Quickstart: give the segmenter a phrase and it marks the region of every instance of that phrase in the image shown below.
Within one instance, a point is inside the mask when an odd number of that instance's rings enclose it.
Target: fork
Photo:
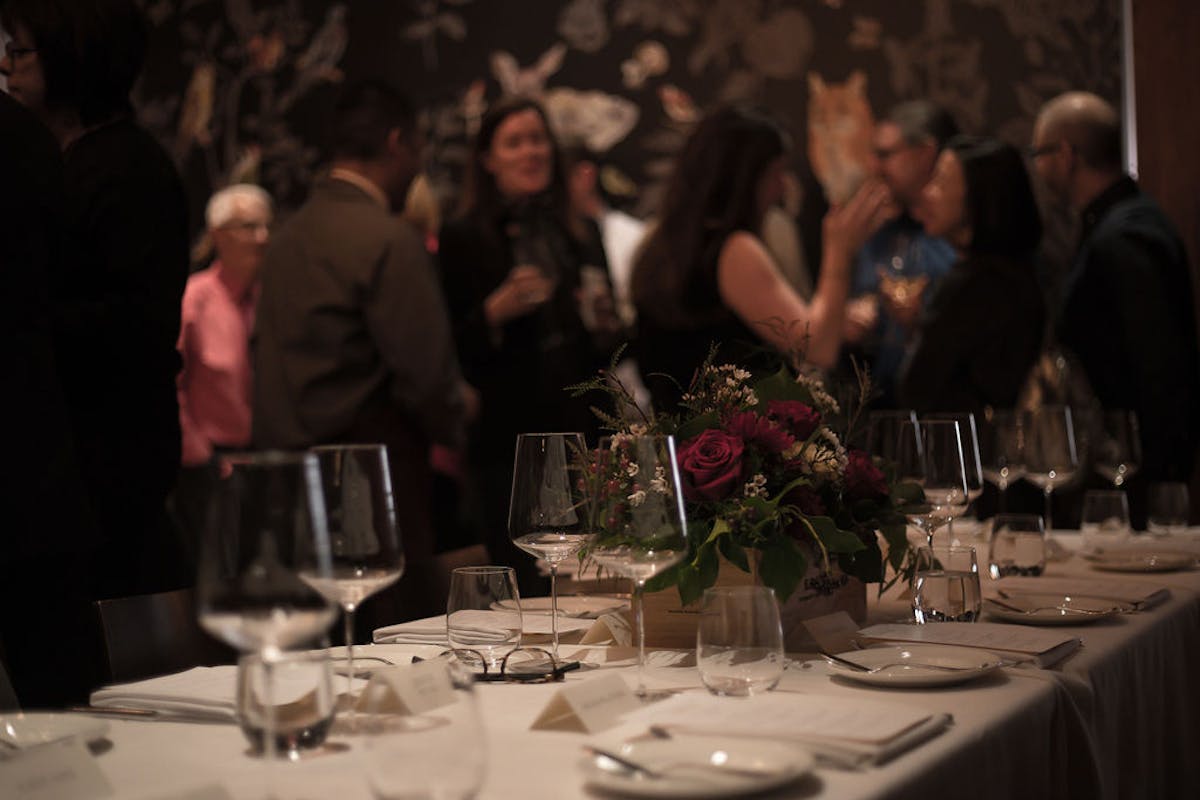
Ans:
[[[1115,606],[1109,609],[1085,609],[1068,606],[1064,604],[1032,607],[1027,609],[995,598],[987,598],[987,601],[1003,609],[1020,614],[1032,614],[1046,610],[1053,610],[1082,615],[1105,615],[1122,610]]]
[[[960,672],[970,670],[974,667],[960,667],[909,661],[895,661],[872,667],[823,651],[819,653],[828,660],[832,662],[866,674],[874,674],[895,666],[900,666],[920,668],[925,668],[950,672]]]

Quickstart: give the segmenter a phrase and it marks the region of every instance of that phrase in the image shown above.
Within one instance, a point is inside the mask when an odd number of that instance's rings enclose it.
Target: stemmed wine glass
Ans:
[[[397,528],[386,446],[378,444],[320,446],[311,450],[318,462],[331,546],[332,574],[326,577],[304,566],[300,576],[330,601],[341,606],[343,611],[348,673],[348,691],[352,696],[354,685],[354,614],[364,600],[397,581],[403,573],[405,563]],[[354,703],[349,708],[347,722],[352,731],[355,725]]]
[[[551,575],[551,601],[552,655],[558,660],[558,622],[557,569],[562,561],[579,552],[591,537],[592,531],[585,511],[586,489],[581,471],[586,447],[582,433],[524,433],[517,436],[509,516],[510,539],[521,549],[547,561]]]
[[[1045,497],[1045,511],[1043,519],[1047,528],[1052,528],[1052,493],[1056,487],[1074,478],[1079,465],[1074,422],[1071,408],[1066,406],[1044,406],[1027,414],[1026,422],[1025,447],[1026,479],[1042,489]]]
[[[337,613],[332,603],[298,575],[301,569],[324,580],[332,577],[333,571],[317,458],[313,454],[271,452],[223,456],[218,462],[217,481],[200,550],[197,589],[199,622],[210,634],[245,652],[257,652],[262,661],[265,714],[263,738],[265,757],[271,763],[277,751],[273,667],[285,649],[310,641],[328,629]]]
[[[872,412],[869,417],[868,430],[867,452],[882,459],[886,462],[893,463],[898,462],[898,454],[905,437],[914,435],[911,428],[901,428],[906,423],[914,423],[918,418],[913,410],[882,410]]]
[[[949,420],[958,422],[963,453],[967,487],[968,506],[982,496],[984,480],[978,432],[975,415],[969,412],[946,412],[927,415],[921,418],[930,421]],[[948,522],[948,532],[953,537],[953,517]]]
[[[596,453],[594,480],[590,482],[594,494],[590,508],[595,522],[596,538],[587,552],[598,564],[633,579],[633,600],[638,648],[638,697],[648,697],[644,681],[645,643],[643,598],[646,581],[686,558],[688,550],[686,517],[673,437],[617,435]],[[618,485],[617,491],[611,491],[611,484]]]
[[[965,511],[969,495],[962,434],[959,423],[953,420],[920,420],[901,423],[897,452],[898,477],[920,484],[924,494],[924,502],[910,504],[903,510],[911,523],[925,531],[928,545],[932,547],[934,532]]]
[[[1119,489],[1137,472],[1141,462],[1141,447],[1138,421],[1135,411],[1105,411],[1100,418],[1101,423],[1095,433],[1100,438],[1093,446],[1094,465],[1097,472]]]
[[[1025,470],[1024,460],[1025,432],[1021,415],[1012,411],[992,410],[983,418],[980,434],[980,450],[983,478],[997,487],[999,494],[997,509],[999,513],[1004,511],[1006,493],[1009,486],[1024,476]]]

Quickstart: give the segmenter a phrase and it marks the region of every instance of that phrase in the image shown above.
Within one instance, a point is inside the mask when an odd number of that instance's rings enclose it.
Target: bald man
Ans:
[[[1054,196],[1081,216],[1081,236],[1078,252],[1066,279],[1056,325],[1059,341],[1077,355],[1100,403],[1107,409],[1131,409],[1138,413],[1143,443],[1143,474],[1149,481],[1188,480],[1194,467],[1200,428],[1200,366],[1187,255],[1178,233],[1163,212],[1122,169],[1120,120],[1115,109],[1103,99],[1090,93],[1072,92],[1057,97],[1043,107],[1036,122],[1031,152],[1036,172]]]

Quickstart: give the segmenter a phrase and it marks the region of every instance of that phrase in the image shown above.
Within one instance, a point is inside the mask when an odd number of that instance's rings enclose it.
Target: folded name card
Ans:
[[[456,698],[447,665],[443,661],[431,660],[408,665],[402,665],[373,671],[371,679],[355,705],[360,710],[370,710],[375,713],[418,714],[455,703]]]
[[[581,682],[564,685],[552,698],[530,727],[535,730],[555,730],[594,733],[617,724],[622,715],[638,708],[642,705],[620,675],[610,674]]]
[[[87,798],[110,797],[114,792],[83,741],[73,738],[62,741],[29,748],[0,762],[0,796],[9,800],[83,800]]]

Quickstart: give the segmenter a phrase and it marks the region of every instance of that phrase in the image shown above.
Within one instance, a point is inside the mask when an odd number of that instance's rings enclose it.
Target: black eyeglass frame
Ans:
[[[546,683],[565,681],[565,673],[580,668],[580,662],[574,661],[559,663],[550,651],[537,647],[518,647],[506,654],[501,661],[499,672],[491,672],[488,661],[479,650],[468,648],[457,648],[446,651],[441,655],[454,657],[461,664],[472,672],[477,682]],[[519,672],[510,672],[509,667],[510,659],[515,653],[541,653],[551,665],[551,670],[525,673]],[[470,654],[483,670],[475,673],[473,663],[458,654]]]

